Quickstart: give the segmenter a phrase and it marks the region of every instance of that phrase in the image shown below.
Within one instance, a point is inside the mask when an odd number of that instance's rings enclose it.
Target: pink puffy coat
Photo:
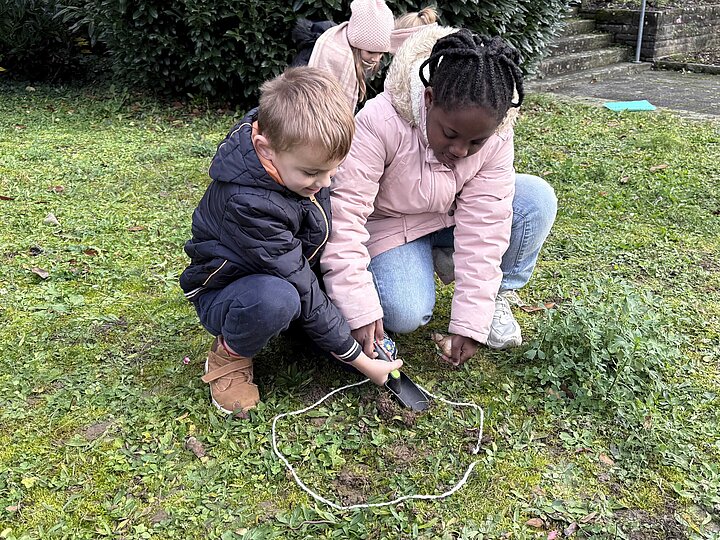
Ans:
[[[368,102],[356,117],[357,129],[349,155],[338,171],[331,187],[333,220],[332,231],[321,261],[327,292],[354,329],[382,318],[383,313],[368,265],[371,257],[441,229],[455,225],[455,284],[449,332],[486,342],[494,311],[494,301],[501,279],[500,261],[509,243],[514,185],[512,118],[507,117],[478,153],[459,161],[452,169],[439,162],[427,144],[423,90],[417,71],[437,39],[455,30],[442,27],[431,27],[412,36],[397,53],[387,78],[384,92]]]

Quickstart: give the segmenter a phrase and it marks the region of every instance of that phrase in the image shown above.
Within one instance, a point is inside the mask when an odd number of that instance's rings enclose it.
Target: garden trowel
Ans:
[[[396,398],[402,405],[415,411],[421,411],[426,409],[429,405],[429,397],[406,375],[398,370],[393,370],[384,385]],[[393,362],[397,357],[397,349],[395,343],[385,334],[383,341],[375,341],[375,350],[378,354],[378,360]]]

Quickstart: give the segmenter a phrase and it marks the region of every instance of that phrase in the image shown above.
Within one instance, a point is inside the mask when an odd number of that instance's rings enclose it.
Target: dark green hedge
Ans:
[[[83,62],[83,50],[86,49],[87,40],[72,35],[66,24],[54,17],[57,12],[57,6],[55,0],[0,0],[0,65],[6,75],[21,79],[38,80],[51,80],[77,76]]]
[[[270,2],[265,0],[84,0],[56,0],[65,2],[60,18],[79,35],[83,35],[104,48],[116,77],[131,85],[150,88],[169,95],[202,95],[246,105],[254,103],[259,84],[283,70],[295,54],[289,34],[299,16],[315,20],[330,19],[340,22],[348,19],[350,0],[289,0],[285,2]],[[552,36],[565,7],[565,0],[474,0],[451,0],[442,3],[438,10],[443,24],[468,27],[480,33],[502,35],[520,49],[526,59],[526,70],[541,55]],[[394,14],[417,10],[419,6],[406,0],[387,0]]]

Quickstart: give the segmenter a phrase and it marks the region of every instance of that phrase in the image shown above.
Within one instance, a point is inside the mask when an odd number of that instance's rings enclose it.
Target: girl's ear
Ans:
[[[432,87],[426,87],[424,93],[424,98],[426,110],[430,108],[433,102],[433,92]]]
[[[272,161],[275,153],[268,139],[264,135],[258,134],[253,136],[253,141],[254,147],[256,151],[260,156],[269,161]]]

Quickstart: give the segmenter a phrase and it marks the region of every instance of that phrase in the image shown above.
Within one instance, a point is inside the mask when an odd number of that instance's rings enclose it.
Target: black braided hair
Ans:
[[[466,29],[462,29],[438,40],[433,47],[431,55],[420,67],[420,77],[424,85],[433,89],[433,100],[439,107],[447,109],[459,106],[475,105],[496,112],[498,123],[502,120],[510,107],[519,107],[524,99],[523,76],[520,67],[520,53],[499,37],[481,37]],[[425,66],[429,66],[429,80],[426,80],[423,73]],[[514,89],[518,95],[517,103],[513,101]]]

